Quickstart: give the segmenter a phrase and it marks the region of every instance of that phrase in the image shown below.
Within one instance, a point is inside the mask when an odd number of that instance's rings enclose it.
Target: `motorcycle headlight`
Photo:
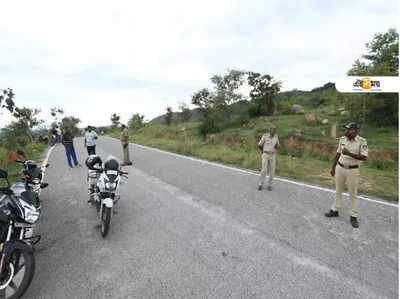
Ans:
[[[112,182],[107,182],[105,185],[106,189],[110,191],[112,191],[116,189],[116,186],[117,184],[113,182],[111,183]]]
[[[38,221],[38,220],[40,216],[40,212],[29,210],[25,210],[25,221],[31,224],[33,224]]]

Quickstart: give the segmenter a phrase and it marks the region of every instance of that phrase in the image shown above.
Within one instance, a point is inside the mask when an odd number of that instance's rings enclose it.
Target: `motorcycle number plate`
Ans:
[[[109,170],[108,172],[107,170],[107,174],[112,175],[118,175],[118,171],[113,170]]]

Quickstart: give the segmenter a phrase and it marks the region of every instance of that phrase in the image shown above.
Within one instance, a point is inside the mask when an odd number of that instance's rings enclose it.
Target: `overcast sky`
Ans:
[[[300,1],[279,0],[245,1],[148,1],[55,1],[8,1],[1,4],[0,31],[0,88],[13,88],[18,106],[38,107],[42,109],[41,117],[51,122],[49,112],[51,107],[57,106],[65,109],[67,114],[79,117],[84,125],[109,125],[111,114],[116,112],[125,123],[132,113],[141,113],[149,120],[165,112],[165,108],[170,105],[176,110],[179,102],[190,102],[191,94],[204,87],[211,87],[210,78],[213,74],[223,74],[229,69],[240,69],[266,73],[283,82],[283,90],[298,89],[309,90],[345,75],[355,59],[365,53],[365,43],[371,41],[375,33],[385,32],[390,28],[398,28],[399,8],[397,0],[378,1],[374,0]],[[0,128],[12,119],[3,111],[0,115]]]

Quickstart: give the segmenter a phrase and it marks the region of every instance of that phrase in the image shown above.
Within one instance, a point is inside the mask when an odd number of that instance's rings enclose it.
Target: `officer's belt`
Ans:
[[[276,152],[263,151],[263,153],[270,154],[274,154]]]
[[[355,165],[347,166],[344,165],[339,162],[337,163],[343,168],[348,169],[352,169],[359,168],[359,165]]]

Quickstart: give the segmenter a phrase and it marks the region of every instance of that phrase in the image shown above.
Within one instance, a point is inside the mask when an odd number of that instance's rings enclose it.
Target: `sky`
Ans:
[[[20,107],[41,108],[40,118],[51,124],[50,107],[62,107],[67,115],[77,117],[82,121],[81,126],[94,125],[111,125],[110,114],[117,113],[125,124],[133,113],[141,113],[148,120],[165,113],[166,107],[171,106],[175,112],[180,102],[190,103],[191,97],[199,89],[212,87],[210,79],[214,74],[224,74],[230,69],[236,69],[266,73],[283,82],[282,90],[300,89],[309,90],[346,75],[355,60],[366,52],[365,44],[373,39],[374,34],[386,32],[390,27],[399,30],[399,5],[397,0],[354,0],[322,1],[318,0],[296,1],[282,0],[242,1],[210,0],[194,1],[120,1],[90,1],[39,1],[8,1],[2,4],[2,13],[0,19],[0,88],[12,88],[16,94],[15,103]],[[13,120],[6,111],[0,111],[0,128]]]

